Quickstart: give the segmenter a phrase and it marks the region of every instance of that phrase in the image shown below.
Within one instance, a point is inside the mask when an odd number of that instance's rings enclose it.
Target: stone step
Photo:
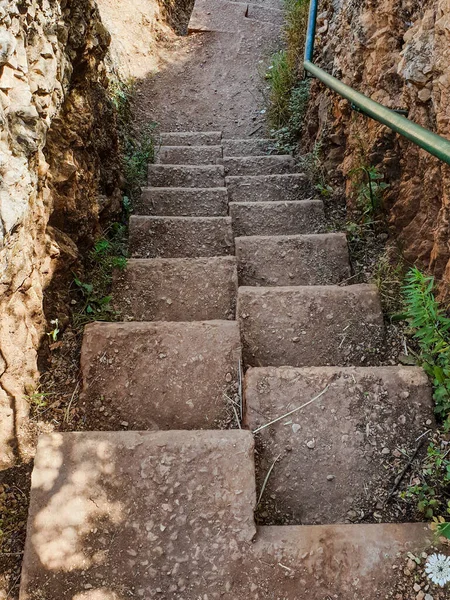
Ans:
[[[246,139],[222,139],[223,156],[226,157],[249,156],[258,156],[266,154],[281,154],[277,150],[275,140],[267,138],[248,138]]]
[[[291,155],[266,155],[264,156],[225,156],[221,161],[224,167],[226,176],[251,176],[280,174],[293,173],[296,169],[295,161]]]
[[[267,202],[229,203],[229,210],[232,221],[234,236],[252,236],[291,235],[313,233],[319,230],[324,222],[324,215],[323,202],[319,200],[306,200],[302,201],[276,202]]]
[[[234,247],[231,221],[230,217],[172,217],[150,216],[131,216],[129,230],[129,245],[130,255],[135,258],[191,258],[229,255],[234,253]]]
[[[162,146],[217,146],[221,144],[222,136],[222,131],[208,131],[206,132],[165,132],[160,134],[160,142]]]
[[[362,366],[376,362],[383,348],[384,336],[383,318],[376,286],[362,284],[343,287],[337,286],[287,287],[240,287],[238,291],[238,304],[237,311],[241,327],[244,362],[247,366],[332,366],[352,365]]]
[[[83,381],[83,401],[86,407],[86,428],[104,430],[121,429],[124,422],[131,429],[143,430],[156,429],[204,429],[225,428],[230,421],[234,419],[232,406],[226,396],[233,399],[237,389],[238,368],[240,357],[240,339],[237,321],[205,321],[194,322],[93,323],[86,327],[82,345],[81,366]]]
[[[285,17],[285,12],[279,9],[262,6],[257,3],[254,4],[250,3],[247,9],[246,17],[250,19],[254,19],[260,21],[268,22],[272,24],[283,25]]]
[[[282,175],[239,176],[227,176],[225,179],[229,195],[229,201],[234,202],[286,201],[295,201],[307,199],[311,199],[315,194],[313,187],[304,174],[286,174]]]
[[[113,289],[114,307],[119,313],[122,320],[145,321],[201,321],[234,318],[237,293],[237,272],[235,256],[224,257],[180,259],[130,259],[124,271],[117,270],[114,275]]]
[[[347,242],[345,234],[328,234],[281,236],[256,236],[235,238],[236,255],[238,264],[239,282],[241,286],[285,286],[330,285],[339,283],[351,277]]]
[[[194,165],[172,165],[150,164],[148,170],[149,185],[153,187],[184,187],[215,188],[224,186],[224,167],[221,165],[208,165],[204,166]]]
[[[160,431],[156,432],[87,432],[46,434],[40,438],[34,463],[29,514],[19,600],[29,600],[40,595],[48,599],[75,598],[82,600],[101,600],[134,597],[204,599],[245,600],[256,598],[260,600],[299,600],[299,590],[307,590],[307,597],[316,600],[328,598],[374,600],[385,598],[387,591],[395,593],[409,552],[419,554],[433,543],[433,534],[426,524],[296,526],[255,528],[253,521],[255,498],[252,435],[244,431]],[[412,577],[401,591],[414,598]]]
[[[226,216],[228,213],[228,194],[226,188],[152,188],[143,188],[141,199],[135,210],[137,214],[145,215],[166,216]]]
[[[240,569],[251,580],[256,578],[258,595],[230,594],[229,599],[257,598],[263,600],[384,600],[388,598],[416,599],[417,593],[414,589],[415,577],[403,578],[403,572],[408,561],[407,553],[418,555],[430,548],[432,533],[426,523],[328,525],[320,526],[267,526],[258,528],[258,534],[248,560],[249,564],[243,563]],[[437,600],[436,587],[431,592]]]
[[[222,158],[222,146],[206,146],[163,146],[158,150],[156,162],[160,164],[179,165],[216,165]]]
[[[383,505],[406,462],[398,460],[396,467],[392,468],[399,443],[406,456],[412,456],[417,446],[417,438],[434,424],[433,405],[428,378],[422,369],[414,367],[314,367],[308,368],[268,367],[248,369],[245,378],[246,425],[252,431],[308,402],[327,389],[316,402],[256,433],[257,445],[257,483],[260,490],[271,464],[280,456],[265,489],[263,499],[258,508],[258,519],[266,524],[314,524],[337,523],[360,519],[364,510],[364,521],[380,519],[387,522],[392,518],[391,507],[384,513]]]

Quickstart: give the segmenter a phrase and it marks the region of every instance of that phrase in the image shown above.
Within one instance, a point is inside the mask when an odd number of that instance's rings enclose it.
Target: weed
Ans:
[[[374,267],[372,278],[373,283],[377,286],[380,296],[383,310],[386,314],[391,316],[403,311],[403,303],[402,292],[404,280],[404,264],[403,259],[398,257],[394,261],[389,255],[387,251],[379,257]]]
[[[46,334],[51,338],[53,342],[57,342],[58,335],[60,332],[58,319],[54,319],[50,321],[50,324],[53,325],[53,330],[52,330]]]
[[[129,136],[126,141],[124,148],[124,165],[126,200],[127,211],[130,212],[132,203],[140,194],[141,186],[146,183],[147,176],[148,164],[154,162],[155,157],[156,141],[155,134],[157,123],[150,122],[141,128],[139,132]]]
[[[292,139],[301,129],[309,95],[309,81],[299,83],[299,73],[300,59],[304,46],[309,2],[305,0],[285,0],[285,31],[286,49],[275,53],[272,57],[271,63],[265,76],[270,85],[267,114],[270,126],[279,135],[281,143],[287,135],[290,144]]]
[[[384,191],[390,186],[384,180],[384,176],[376,167],[363,165],[349,171],[349,176],[354,178],[353,184],[356,196],[357,207],[360,212],[363,221],[372,220],[374,216],[380,213],[383,207],[383,201]]]
[[[450,320],[439,305],[434,294],[434,277],[423,274],[418,268],[414,267],[408,271],[404,288],[405,306],[405,316],[419,347],[418,360],[433,382],[435,408],[436,412],[443,421],[446,430],[450,430]]]
[[[441,449],[438,444],[432,442],[429,444],[426,457],[423,462],[420,471],[413,480],[413,484],[409,486],[407,490],[401,493],[401,497],[416,500],[418,511],[424,515],[426,519],[431,519],[443,511],[448,511],[450,505],[445,498],[450,490],[450,460],[449,453]],[[438,523],[442,523],[442,519],[438,517]],[[441,525],[438,529],[445,529]]]
[[[311,152],[304,154],[299,157],[300,166],[308,178],[315,186],[318,191],[325,190],[331,190],[327,184],[325,171],[323,167],[322,154],[322,139],[316,141]]]
[[[114,223],[95,244],[89,255],[88,264],[89,281],[84,281],[74,274],[74,283],[81,301],[81,306],[75,317],[75,325],[81,326],[91,321],[112,321],[117,319],[119,315],[111,306],[112,297],[110,293],[113,274],[114,269],[124,269],[126,265],[126,226],[119,223]]]

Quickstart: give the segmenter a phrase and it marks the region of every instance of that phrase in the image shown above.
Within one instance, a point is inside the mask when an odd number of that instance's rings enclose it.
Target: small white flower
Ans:
[[[426,562],[425,569],[427,575],[432,582],[442,587],[450,582],[450,557],[442,554],[434,554],[429,556]]]

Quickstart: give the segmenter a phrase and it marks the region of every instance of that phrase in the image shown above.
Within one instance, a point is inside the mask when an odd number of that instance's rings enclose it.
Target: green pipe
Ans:
[[[311,61],[306,60],[304,63],[305,70],[360,109],[366,115],[387,126],[446,163],[450,165],[450,140],[438,135],[415,123],[388,108],[358,92],[340,81],[312,63]]]

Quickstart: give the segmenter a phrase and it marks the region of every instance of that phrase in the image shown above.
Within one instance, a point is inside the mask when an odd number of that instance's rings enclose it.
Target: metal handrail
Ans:
[[[450,140],[432,132],[390,109],[360,93],[331,75],[313,63],[313,58],[318,6],[318,0],[310,0],[310,5],[305,50],[305,57],[303,65],[306,72],[320,80],[328,87],[347,100],[361,112],[395,131],[444,162],[450,165]]]

